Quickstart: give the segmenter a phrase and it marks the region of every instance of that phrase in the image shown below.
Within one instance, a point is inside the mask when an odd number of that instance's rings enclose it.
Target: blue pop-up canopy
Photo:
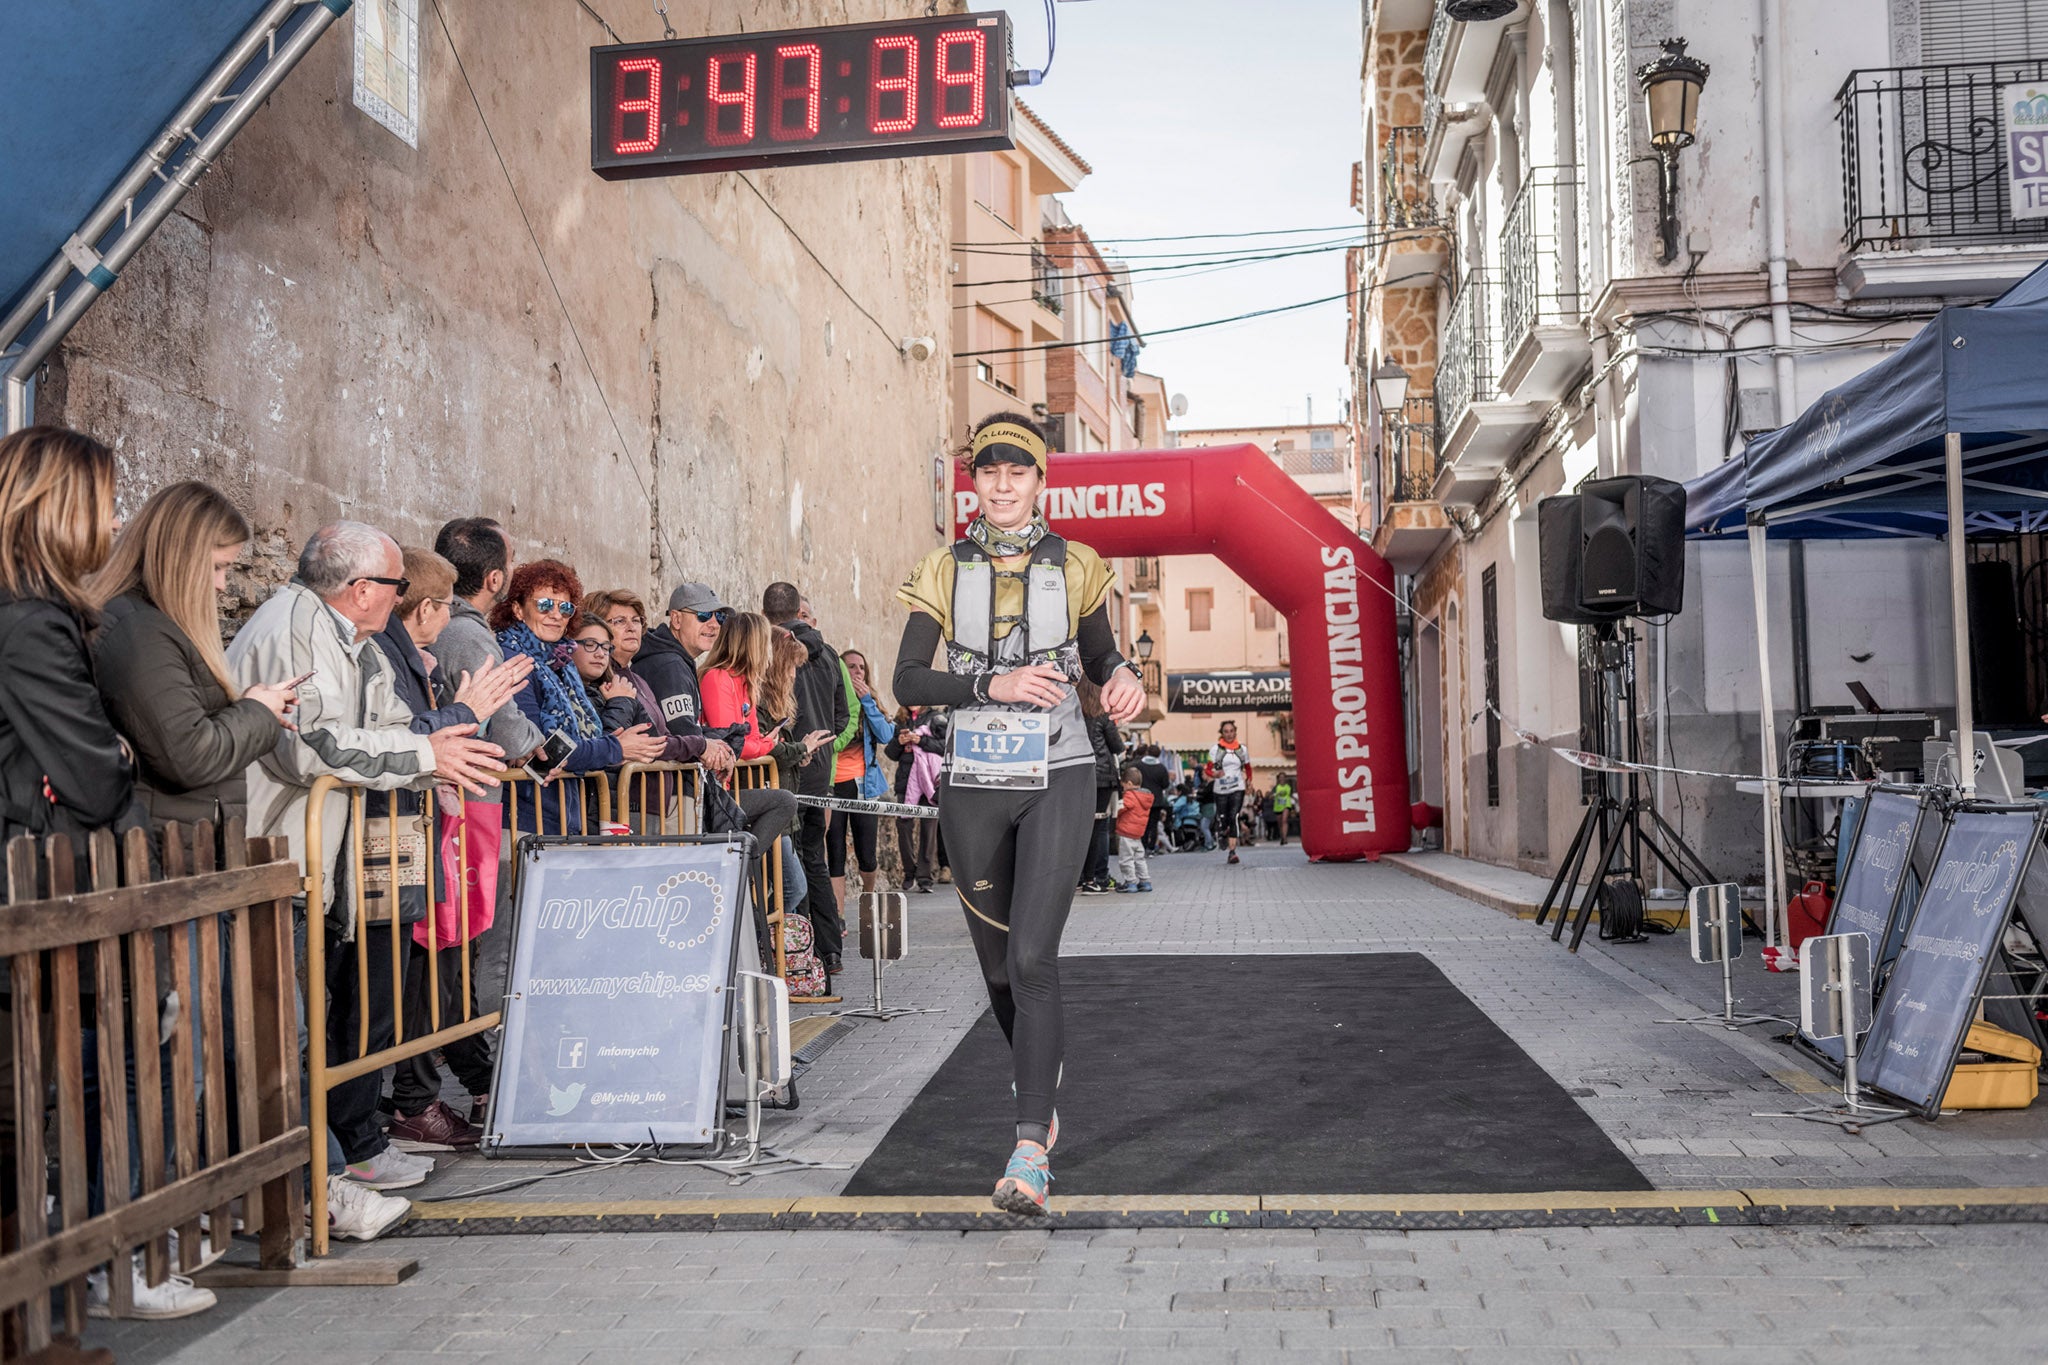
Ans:
[[[2048,515],[2048,384],[2043,378],[2048,349],[2048,266],[2042,266],[1988,306],[1947,308],[1891,356],[1829,391],[1789,425],[1757,438],[1735,457],[1689,483],[1687,521],[1697,539],[1740,533],[1746,521],[1761,519],[1773,535],[1829,539],[1900,535],[1941,536],[1949,530],[1943,465],[1947,434],[1961,435],[1968,529],[2006,529]]]
[[[43,0],[8,7],[0,49],[0,235],[0,374],[7,375],[6,431],[25,419],[25,378],[98,296],[260,103],[352,0]]]
[[[1946,308],[1898,351],[1827,393],[1789,425],[1751,441],[1743,453],[1687,484],[1687,520],[1695,539],[1746,533],[1750,547],[1761,680],[1762,760],[1766,779],[1766,856],[1773,908],[1783,880],[1777,757],[1768,647],[1765,537],[1842,539],[1881,536],[1947,536],[1957,697],[1956,754],[1975,753],[1964,542],[1973,529],[2030,529],[2048,522],[2048,385],[2042,359],[2048,355],[2048,266],[2044,264],[1986,307]],[[1957,767],[1964,795],[1975,791],[1974,765]]]

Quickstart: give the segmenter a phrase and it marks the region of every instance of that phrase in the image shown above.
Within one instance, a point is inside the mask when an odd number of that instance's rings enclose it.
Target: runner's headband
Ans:
[[[1047,471],[1047,450],[1044,440],[1038,433],[1016,423],[998,421],[976,432],[970,447],[970,468],[980,468],[1001,463],[1032,464],[1044,478]]]

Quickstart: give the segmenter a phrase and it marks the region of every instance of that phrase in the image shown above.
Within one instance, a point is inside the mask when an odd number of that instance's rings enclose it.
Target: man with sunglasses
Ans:
[[[701,734],[702,701],[696,661],[713,648],[730,611],[706,583],[685,581],[670,596],[666,624],[648,632],[634,661],[634,670],[650,685],[669,731],[679,734]]]

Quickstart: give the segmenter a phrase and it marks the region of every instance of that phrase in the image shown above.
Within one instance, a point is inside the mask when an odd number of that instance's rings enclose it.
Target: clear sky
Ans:
[[[1135,267],[1186,266],[1188,270],[1141,270],[1132,276],[1136,319],[1145,332],[1344,293],[1343,253],[1337,249],[1219,270],[1143,255],[1228,248],[1232,255],[1330,243],[1362,235],[1363,221],[1349,208],[1349,170],[1362,151],[1359,87],[1361,8],[1356,0],[1079,0],[1057,4],[1058,51],[1045,84],[1018,92],[1094,169],[1065,203],[1069,212],[1109,253],[1122,252]],[[1342,300],[1309,309],[1151,340],[1139,362],[1190,403],[1177,428],[1301,422],[1311,394],[1316,421],[1336,420],[1347,384]],[[998,0],[1012,14],[1017,65],[1038,68],[1046,56],[1043,0]],[[1303,229],[1339,231],[1270,238],[1117,244],[1104,238]]]

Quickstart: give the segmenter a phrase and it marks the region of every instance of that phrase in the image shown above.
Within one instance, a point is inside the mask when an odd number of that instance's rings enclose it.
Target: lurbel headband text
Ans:
[[[1043,437],[1030,429],[1014,423],[1003,422],[993,424],[976,433],[971,444],[969,466],[973,468],[1000,463],[1032,463],[1044,476],[1047,466],[1047,450]]]

